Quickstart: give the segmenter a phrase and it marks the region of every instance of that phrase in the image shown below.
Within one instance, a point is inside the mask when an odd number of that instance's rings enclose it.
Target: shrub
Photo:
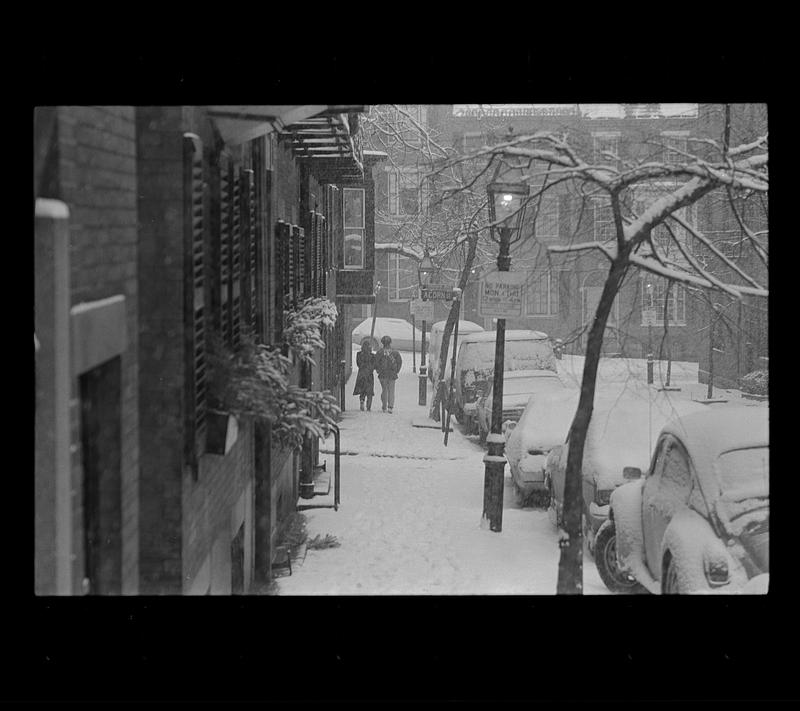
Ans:
[[[764,370],[756,370],[747,374],[740,379],[740,389],[746,393],[760,395],[768,395],[768,371]]]

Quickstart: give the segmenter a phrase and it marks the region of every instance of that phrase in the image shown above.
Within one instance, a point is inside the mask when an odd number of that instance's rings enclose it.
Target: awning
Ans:
[[[226,144],[237,145],[275,131],[282,131],[285,127],[315,116],[363,111],[365,106],[335,105],[222,105],[208,107],[208,114],[213,120]]]

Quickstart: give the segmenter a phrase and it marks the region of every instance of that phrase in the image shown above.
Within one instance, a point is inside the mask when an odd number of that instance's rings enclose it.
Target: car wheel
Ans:
[[[616,533],[614,521],[608,520],[602,524],[596,535],[594,549],[594,558],[598,572],[603,582],[610,591],[619,593],[636,594],[641,592],[645,589],[630,575],[621,571],[617,563],[616,546]]]

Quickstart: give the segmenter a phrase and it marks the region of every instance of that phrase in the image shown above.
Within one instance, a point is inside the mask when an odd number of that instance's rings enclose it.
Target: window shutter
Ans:
[[[290,248],[290,226],[281,220],[276,223],[274,248],[275,260],[275,290],[274,307],[275,313],[274,330],[274,342],[279,344],[282,339],[283,325],[283,316],[285,305],[285,296],[289,294],[291,257]]]
[[[187,402],[187,440],[190,462],[195,463],[195,443],[202,440],[206,424],[206,388],[207,384],[205,330],[205,189],[203,178],[203,153],[202,142],[196,134],[186,133],[184,137],[184,206],[185,302],[185,327],[187,335]]]
[[[220,239],[219,258],[220,280],[220,325],[223,342],[229,347],[232,343],[232,337],[230,303],[231,273],[231,179],[231,169],[229,156],[222,156],[220,163]]]
[[[305,242],[305,234],[303,228],[293,225],[292,230],[294,253],[293,265],[294,269],[294,279],[293,288],[295,305],[304,298],[305,291],[304,287],[305,279],[305,256],[304,252]]]
[[[235,349],[239,346],[241,337],[241,281],[242,277],[241,230],[242,225],[241,214],[241,183],[239,175],[234,175],[232,182],[232,206],[231,215],[232,219],[231,242],[231,311],[232,345]]]
[[[317,254],[318,294],[320,296],[326,296],[325,285],[324,265],[323,252],[326,230],[326,220],[323,214],[317,214],[317,239],[316,237]]]
[[[315,211],[311,210],[309,214],[309,230],[305,253],[308,260],[308,273],[307,296],[312,296],[316,295],[317,285],[316,258],[317,215]]]
[[[257,219],[256,214],[255,175],[253,170],[245,170],[242,175],[243,183],[243,206],[245,229],[243,233],[246,237],[245,241],[247,254],[245,280],[246,303],[247,309],[245,320],[251,333],[256,334],[257,303],[256,284],[257,257],[256,252],[257,235],[256,224]]]

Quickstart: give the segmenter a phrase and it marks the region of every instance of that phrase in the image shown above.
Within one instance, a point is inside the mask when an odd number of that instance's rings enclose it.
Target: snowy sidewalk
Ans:
[[[558,559],[556,532],[544,511],[515,508],[508,478],[501,534],[480,529],[484,476],[483,449],[454,427],[445,448],[441,430],[412,427],[412,420],[427,415],[428,407],[418,406],[418,375],[411,370],[411,353],[403,353],[403,368],[396,383],[395,414],[381,413],[379,381],[371,413],[358,410],[358,398],[351,395],[355,374],[348,385],[346,407],[341,426],[341,488],[341,501],[338,512],[331,509],[305,510],[309,538],[330,534],[338,538],[339,547],[308,551],[303,564],[295,567],[293,575],[277,579],[278,595],[435,594],[555,594]],[[597,573],[588,558],[586,592],[604,592],[591,583]],[[328,469],[333,470],[333,454],[325,454]],[[322,448],[333,450],[332,436]],[[428,404],[432,396],[429,385]]]

